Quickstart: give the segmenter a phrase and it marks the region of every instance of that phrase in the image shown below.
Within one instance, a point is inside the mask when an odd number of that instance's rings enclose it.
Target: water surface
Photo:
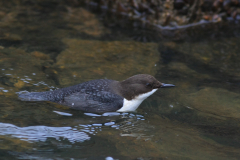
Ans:
[[[211,35],[203,31],[202,36],[189,37],[180,41],[140,42],[120,29],[113,29],[105,26],[97,15],[81,7],[66,6],[60,3],[53,4],[47,3],[23,4],[6,5],[1,9],[0,70],[0,104],[1,108],[0,117],[0,154],[3,159],[104,159],[112,157],[114,159],[205,159],[240,159],[240,153],[240,82],[240,63],[240,47],[239,30],[225,31],[219,36],[214,36],[214,30]],[[47,91],[72,85],[93,79],[104,78],[122,80],[139,73],[151,74],[162,82],[175,84],[176,88],[161,89],[142,103],[136,113],[129,113],[117,115],[102,116],[96,115],[87,115],[79,111],[71,110],[58,104],[47,102],[23,102],[17,99],[17,93],[24,91]]]

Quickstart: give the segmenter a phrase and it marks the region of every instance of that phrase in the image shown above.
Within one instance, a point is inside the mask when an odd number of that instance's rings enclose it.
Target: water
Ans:
[[[135,37],[130,36],[124,31],[112,29],[104,26],[98,16],[83,8],[68,6],[59,2],[18,3],[13,0],[3,4],[0,13],[1,20],[0,59],[0,154],[2,159],[61,159],[141,159],[145,160],[152,159],[240,159],[240,112],[239,71],[240,49],[239,28],[232,31],[222,30],[218,35],[214,32],[204,31],[195,37],[189,36],[180,41],[140,42],[134,41]],[[95,115],[90,113],[82,113],[51,102],[23,102],[18,99],[16,93],[27,91],[47,91],[72,85],[93,79],[104,78],[122,80],[139,73],[144,73],[153,75],[163,83],[176,84],[175,88],[161,89],[142,103],[136,113]]]

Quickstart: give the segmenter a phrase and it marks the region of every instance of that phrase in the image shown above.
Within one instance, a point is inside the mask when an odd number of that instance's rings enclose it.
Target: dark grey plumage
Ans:
[[[106,112],[113,112],[119,109],[123,106],[123,97],[113,93],[112,89],[110,88],[110,84],[117,81],[105,79],[101,79],[99,80],[95,80],[89,81],[76,85],[56,90],[52,91],[40,92],[32,92],[25,94],[18,95],[21,100],[30,101],[50,101],[65,105],[70,107],[74,109],[77,109],[82,110],[88,112],[97,112],[101,113]]]

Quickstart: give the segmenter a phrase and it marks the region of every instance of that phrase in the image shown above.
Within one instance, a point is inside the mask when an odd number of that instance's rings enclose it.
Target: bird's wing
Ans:
[[[110,92],[102,91],[97,91],[99,92],[87,93],[77,92],[65,97],[64,98],[63,104],[68,106],[72,108],[82,110],[88,112],[97,113],[112,112],[116,111],[122,107],[123,103],[123,98],[118,95],[114,94]]]

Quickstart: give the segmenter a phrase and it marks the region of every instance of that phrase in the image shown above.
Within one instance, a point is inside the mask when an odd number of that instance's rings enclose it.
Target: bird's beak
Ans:
[[[162,84],[160,88],[166,88],[171,87],[175,87],[175,85],[171,84],[160,83]]]

